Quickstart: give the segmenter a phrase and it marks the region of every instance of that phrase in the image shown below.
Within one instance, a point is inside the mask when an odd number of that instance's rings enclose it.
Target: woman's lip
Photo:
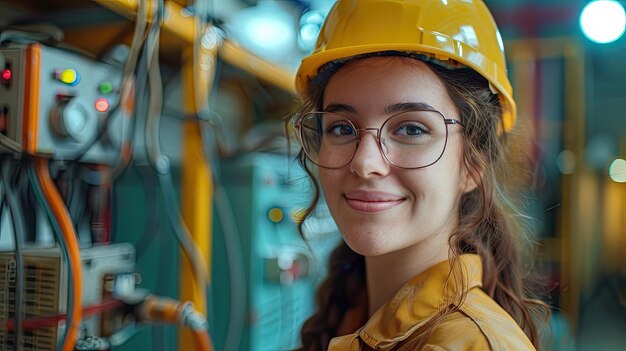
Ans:
[[[346,198],[346,203],[352,208],[358,211],[365,212],[379,212],[387,210],[399,205],[404,201],[404,199],[391,201],[365,201]]]
[[[373,202],[396,201],[402,200],[405,198],[399,195],[383,192],[376,191],[354,190],[344,194],[345,198],[351,200],[355,200],[367,202]]]
[[[387,210],[397,206],[404,202],[405,198],[401,196],[382,192],[357,190],[346,193],[344,195],[347,204],[352,208],[358,211],[365,212],[379,212]]]

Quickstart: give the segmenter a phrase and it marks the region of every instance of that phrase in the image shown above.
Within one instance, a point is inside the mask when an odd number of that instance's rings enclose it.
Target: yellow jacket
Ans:
[[[364,325],[353,333],[333,338],[329,346],[329,351],[384,350],[413,350],[412,341],[418,340],[423,332],[420,328],[433,316],[446,301],[458,301],[457,297],[465,290],[467,294],[465,300],[458,304],[460,310],[449,315],[435,327],[422,350],[476,351],[481,350],[505,351],[520,350],[535,350],[531,342],[511,316],[482,290],[482,265],[479,255],[466,254],[461,256],[453,272],[462,274],[451,274],[450,262],[446,261],[439,263],[411,280],[400,289],[393,298],[372,315]],[[341,324],[355,323],[348,320],[352,311],[349,311]],[[454,276],[463,277],[465,284],[458,283]],[[357,316],[362,313],[357,312],[352,314]]]

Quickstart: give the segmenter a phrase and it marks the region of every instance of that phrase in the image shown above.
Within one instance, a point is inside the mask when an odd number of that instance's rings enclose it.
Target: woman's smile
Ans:
[[[348,206],[357,211],[372,213],[385,211],[395,207],[405,202],[406,198],[402,196],[379,191],[363,190],[353,190],[344,194],[344,197]]]

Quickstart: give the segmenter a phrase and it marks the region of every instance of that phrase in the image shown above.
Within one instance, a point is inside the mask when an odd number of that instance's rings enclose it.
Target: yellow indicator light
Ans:
[[[279,208],[275,208],[277,207],[270,209],[268,213],[269,220],[275,223],[280,223],[284,219],[284,215],[283,211]]]
[[[79,76],[76,70],[72,69],[65,69],[60,73],[59,77],[59,81],[69,85],[75,85],[77,84],[79,80]]]

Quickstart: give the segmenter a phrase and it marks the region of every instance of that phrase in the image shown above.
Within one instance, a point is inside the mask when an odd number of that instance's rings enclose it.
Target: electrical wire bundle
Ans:
[[[164,17],[165,6],[163,0],[150,0],[150,24],[145,34],[141,51],[138,51],[136,70],[136,87],[135,96],[137,102],[134,106],[137,117],[131,125],[131,130],[135,129],[137,123],[145,116],[145,131],[146,151],[148,163],[157,175],[158,183],[166,210],[166,214],[176,239],[188,260],[200,287],[201,296],[206,296],[206,288],[210,288],[208,278],[207,263],[196,245],[184,223],[178,204],[178,198],[173,184],[169,159],[162,153],[159,139],[163,99],[163,84],[160,70],[159,55],[159,40],[161,28]],[[125,160],[119,163],[112,172],[114,180],[129,162]],[[147,2],[139,2],[137,18],[145,18]],[[143,110],[143,99],[148,88],[147,111]],[[128,150],[132,150],[132,138],[123,144],[128,146]],[[208,323],[204,325],[208,327]]]
[[[24,273],[26,266],[24,262],[23,250],[28,232],[30,228],[24,217],[27,212],[26,208],[32,208],[28,197],[24,198],[29,189],[34,193],[41,207],[45,211],[52,226],[56,239],[60,246],[63,258],[67,262],[68,270],[68,311],[66,319],[66,327],[57,347],[64,351],[72,351],[77,336],[79,323],[82,317],[81,301],[82,297],[82,273],[76,233],[71,218],[55,185],[49,174],[48,163],[47,159],[17,159],[10,156],[1,159],[1,170],[0,185],[1,195],[0,216],[8,208],[12,223],[11,230],[15,247],[15,261],[16,281],[14,294],[15,298],[15,317],[12,322],[14,335],[14,345],[18,350],[21,346],[24,327],[24,299],[26,292]],[[23,172],[27,172],[29,177],[24,177]]]
[[[14,343],[17,349],[21,343],[23,310],[23,302],[22,302],[24,287],[24,262],[22,254],[22,247],[25,241],[25,235],[23,213],[22,209],[14,192],[10,172],[11,166],[10,162],[3,162],[0,174],[0,197],[1,201],[0,208],[0,221],[2,220],[6,204],[8,204],[12,226],[11,230],[13,234],[15,249],[14,253],[16,270],[15,301],[14,322],[17,327],[14,334]]]
[[[168,218],[172,227],[176,239],[190,263],[196,277],[201,284],[203,292],[202,296],[207,295],[203,288],[208,285],[208,276],[207,265],[202,255],[199,251],[183,221],[180,211],[177,205],[178,201],[172,179],[169,159],[162,153],[160,145],[160,122],[162,109],[163,93],[162,81],[159,64],[159,41],[160,31],[164,15],[164,5],[163,0],[151,0],[151,8],[153,12],[151,25],[146,38],[145,45],[139,66],[143,68],[138,74],[138,82],[148,81],[149,85],[145,130],[146,148],[149,163],[158,176],[159,185],[164,201]],[[145,95],[145,84],[138,84],[136,93],[139,100]],[[140,109],[137,115],[144,115]],[[142,103],[136,104],[141,109]],[[147,72],[147,79],[143,79]]]
[[[41,206],[45,211],[51,224],[68,265],[68,310],[64,335],[60,342],[60,350],[65,351],[72,351],[78,335],[78,331],[82,317],[82,269],[77,234],[72,220],[62,198],[50,176],[48,160],[42,158],[34,160],[32,165],[29,169],[29,176],[33,190]]]
[[[5,329],[14,332],[16,349],[20,348],[23,331],[55,325],[64,320],[66,327],[56,347],[63,351],[74,350],[80,323],[83,317],[114,305],[104,304],[93,308],[81,306],[83,281],[77,230],[72,216],[77,210],[67,206],[50,174],[50,161],[45,158],[22,154],[23,149],[10,147],[22,158],[14,161],[8,157],[0,162],[0,221],[5,210],[10,214],[15,245],[14,256],[16,264],[15,320],[6,323]],[[171,175],[169,160],[161,151],[159,137],[163,95],[163,89],[159,63],[159,38],[165,7],[163,0],[138,1],[136,22],[129,54],[124,69],[119,101],[108,113],[102,122],[94,139],[78,150],[72,161],[80,161],[86,152],[102,137],[111,118],[116,112],[121,111],[123,123],[122,144],[118,161],[110,170],[102,174],[102,182],[110,184],[124,172],[132,161],[134,138],[138,120],[145,115],[145,135],[148,163],[156,172],[166,211],[176,239],[190,263],[203,291],[208,285],[208,266],[185,225],[181,215]],[[24,269],[23,247],[26,240],[27,224],[24,218],[24,204],[20,202],[18,182],[22,182],[34,195],[39,206],[46,215],[68,268],[68,294],[67,313],[25,320],[23,311]],[[194,46],[194,58],[199,56],[200,41],[210,29],[210,24],[206,22],[207,1],[196,1],[196,8],[200,9],[195,20],[198,41]],[[208,322],[191,324],[197,344],[206,349],[211,342],[208,336]],[[244,311],[242,307],[234,312],[239,318],[232,318],[226,345],[236,348],[242,331],[231,333],[237,329],[231,324],[240,322],[243,326]],[[198,320],[197,312],[191,313],[189,305],[180,305],[179,309],[191,322]],[[147,112],[142,110],[146,89],[148,89]],[[0,135],[0,143],[6,147],[14,145]],[[195,96],[196,106],[204,106],[203,97]],[[212,80],[214,72],[208,72],[208,79]],[[73,198],[67,200],[68,204],[76,204]],[[218,192],[218,199],[223,197],[223,190]],[[194,70],[201,65],[195,61]],[[193,91],[204,90],[196,86]],[[21,177],[23,171],[29,177]],[[230,242],[231,249],[237,243]],[[79,189],[74,195],[79,196]],[[236,290],[242,293],[246,290]]]

